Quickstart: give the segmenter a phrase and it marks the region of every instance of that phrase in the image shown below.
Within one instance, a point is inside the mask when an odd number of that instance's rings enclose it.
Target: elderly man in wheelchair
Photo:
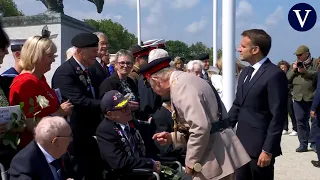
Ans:
[[[137,121],[132,119],[131,112],[128,103],[128,99],[124,97],[121,93],[115,90],[106,92],[101,101],[101,109],[105,117],[98,127],[96,133],[96,138],[103,163],[102,163],[105,170],[107,179],[128,179],[131,177],[137,177],[140,179],[149,179],[154,176],[157,179],[183,179],[192,179],[182,171],[181,164],[178,162],[160,162],[155,157],[151,158],[147,157],[146,148],[145,143],[139,130],[141,128],[141,124]]]

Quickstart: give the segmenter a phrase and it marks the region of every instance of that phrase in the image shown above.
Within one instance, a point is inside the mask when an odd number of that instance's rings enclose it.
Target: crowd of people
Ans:
[[[296,151],[303,152],[308,151],[308,142],[314,151],[320,153],[320,121],[317,116],[320,99],[320,76],[317,72],[318,61],[312,58],[308,47],[300,46],[296,52],[297,59],[291,67],[286,61],[280,61],[278,67],[267,58],[271,47],[271,37],[261,29],[244,30],[238,50],[240,57],[236,62],[235,74],[237,81],[235,92],[237,97],[228,113],[221,98],[223,97],[222,66],[222,58],[216,63],[220,73],[209,74],[209,54],[200,54],[185,65],[181,58],[172,59],[165,49],[165,42],[161,40],[149,41],[142,46],[134,45],[129,50],[119,49],[111,63],[110,59],[108,37],[101,32],[77,34],[71,41],[72,47],[66,52],[68,59],[54,71],[51,86],[47,82],[44,74],[49,71],[56,57],[57,47],[49,37],[50,33],[46,32],[39,36],[34,36],[19,44],[11,44],[8,36],[4,30],[0,27],[0,58],[2,62],[10,46],[16,64],[0,76],[0,107],[20,105],[22,112],[21,120],[0,123],[0,162],[5,168],[8,179],[16,180],[39,179],[88,179],[92,180],[107,179],[149,179],[158,174],[162,179],[227,180],[274,180],[274,166],[276,157],[281,155],[281,137],[288,133],[288,111],[293,124],[291,135],[298,135],[300,145]],[[320,167],[320,154],[317,161],[312,161],[313,166]],[[310,131],[309,122],[310,116],[314,119]],[[9,136],[19,140],[8,143]],[[241,61],[248,62],[249,66],[242,65]],[[20,126],[11,126],[15,123]]]

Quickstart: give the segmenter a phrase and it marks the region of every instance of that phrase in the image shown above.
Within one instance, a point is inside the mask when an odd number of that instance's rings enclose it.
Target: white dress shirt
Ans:
[[[265,57],[263,59],[257,62],[253,65],[252,66],[254,69],[253,73],[252,73],[250,81],[262,65],[262,64],[269,58]],[[244,83],[246,81],[247,77],[244,79]]]

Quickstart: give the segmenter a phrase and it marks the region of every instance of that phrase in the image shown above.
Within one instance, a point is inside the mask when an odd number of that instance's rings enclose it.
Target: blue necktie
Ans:
[[[50,163],[53,167],[54,166],[55,169],[58,177],[60,179],[58,180],[62,179],[61,174],[61,168],[60,161],[57,159],[53,161]]]

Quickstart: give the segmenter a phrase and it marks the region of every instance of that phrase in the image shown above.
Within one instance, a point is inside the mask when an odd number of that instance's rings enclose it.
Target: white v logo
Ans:
[[[300,13],[301,10],[293,10],[295,13],[298,19],[299,23],[302,29],[306,21],[309,14],[312,10],[305,10],[306,12],[306,14],[303,20],[302,19]]]

